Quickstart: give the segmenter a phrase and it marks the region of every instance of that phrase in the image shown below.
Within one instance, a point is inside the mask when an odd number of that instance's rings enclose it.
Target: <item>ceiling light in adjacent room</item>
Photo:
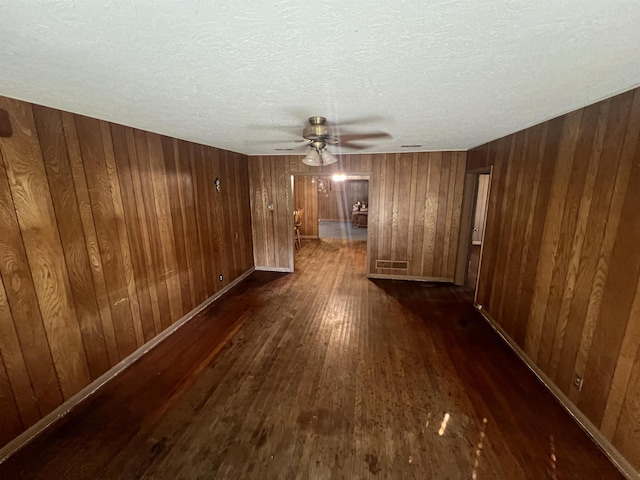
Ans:
[[[332,180],[337,181],[345,181],[347,177],[343,174],[335,174],[332,176]]]

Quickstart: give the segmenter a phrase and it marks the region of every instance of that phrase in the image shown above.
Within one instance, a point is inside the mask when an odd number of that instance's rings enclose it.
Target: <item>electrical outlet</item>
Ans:
[[[583,378],[576,373],[575,375],[574,373],[573,386],[579,391],[581,391],[583,383]]]
[[[223,281],[223,276],[221,273],[219,276],[219,281]]]

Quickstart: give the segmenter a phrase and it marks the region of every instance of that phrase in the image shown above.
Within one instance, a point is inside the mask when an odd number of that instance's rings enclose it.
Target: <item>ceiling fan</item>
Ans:
[[[387,133],[380,132],[357,134],[337,134],[332,131],[332,126],[328,125],[325,117],[319,116],[313,116],[308,119],[308,124],[303,130],[302,136],[308,142],[305,146],[309,147],[306,157],[302,160],[306,165],[313,166],[318,166],[329,165],[338,161],[326,148],[327,145],[338,145],[342,147],[353,149],[360,149],[367,148],[367,145],[362,145],[351,142],[361,140],[390,137]]]

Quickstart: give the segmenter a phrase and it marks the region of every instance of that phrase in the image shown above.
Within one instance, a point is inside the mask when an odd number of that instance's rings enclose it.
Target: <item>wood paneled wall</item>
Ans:
[[[452,281],[454,275],[466,157],[466,152],[421,152],[421,153],[350,155],[340,156],[338,163],[325,167],[310,167],[301,163],[302,156],[287,156],[249,157],[254,235],[255,266],[267,269],[293,269],[293,257],[277,256],[273,252],[292,251],[293,206],[288,200],[291,174],[302,173],[330,174],[343,172],[356,173],[370,173],[368,238],[369,246],[369,274],[390,277],[399,276],[408,278]],[[409,262],[407,270],[376,269],[377,259]],[[272,212],[265,209],[269,201],[283,211]]]
[[[636,89],[482,146],[469,152],[468,168],[494,165],[477,300],[539,366],[636,468],[640,467],[640,223],[640,91]],[[571,385],[575,373],[584,378],[581,392]]]
[[[332,180],[331,177],[318,177],[322,179],[326,187],[325,192],[318,192],[318,218],[321,220],[331,220],[342,221],[351,220],[351,216],[352,206],[358,201],[365,201],[368,203],[368,180],[348,180],[341,182]]]
[[[292,181],[286,163],[277,159],[284,157],[265,156],[267,157],[249,157],[249,174],[254,262],[256,269],[268,269],[278,271],[293,271],[293,208],[291,197]]]
[[[317,177],[313,176],[304,176],[296,175],[294,178],[294,209],[305,209],[301,219],[300,234],[305,237],[318,238],[318,198]]]
[[[10,440],[251,267],[253,263],[251,241],[247,162],[245,156],[2,97],[0,107],[8,112],[13,132],[10,138],[0,138],[0,426],[0,446]],[[213,180],[218,176],[222,182],[221,192],[216,192]]]

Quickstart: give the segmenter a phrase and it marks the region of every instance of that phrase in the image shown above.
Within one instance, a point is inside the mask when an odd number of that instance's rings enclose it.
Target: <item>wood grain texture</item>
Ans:
[[[71,290],[70,283],[49,184],[43,160],[31,105],[6,98],[0,96],[0,107],[10,111],[14,129],[13,137],[2,140],[2,154],[20,230],[46,333],[50,352],[53,359],[63,397],[67,399],[91,381],[79,324]]]
[[[640,441],[640,409],[638,388],[640,323],[640,300],[637,295],[640,273],[640,217],[638,213],[640,197],[640,90],[633,90],[471,150],[468,162],[468,169],[494,165],[478,294],[478,301],[515,341],[622,453],[636,468],[640,468],[637,446]],[[585,379],[581,392],[571,385],[576,373]]]
[[[307,240],[298,255],[295,275],[257,271],[150,352],[55,425],[0,466],[1,478],[128,479],[139,478],[186,479],[475,479],[623,479],[598,448],[470,305],[471,290],[440,285],[429,289],[418,283],[367,279],[365,272],[365,243],[336,240]]]
[[[318,227],[318,199],[319,197],[317,179],[320,177],[307,175],[294,175],[294,210],[304,209],[301,220],[300,231],[300,235],[304,237],[317,238],[319,234]]]
[[[302,174],[316,174],[326,182],[333,173],[369,173],[370,177],[367,194],[369,203],[368,224],[369,260],[368,273],[379,275],[400,275],[433,280],[452,281],[454,276],[466,159],[466,152],[422,152],[424,153],[351,155],[340,156],[338,162],[326,167],[311,167],[301,164],[301,156],[249,157],[254,250],[256,265],[263,268],[294,268],[288,258],[275,259],[275,252],[283,252],[292,250],[293,209],[298,207],[290,202],[278,213],[266,209],[272,198],[279,198],[282,206],[283,193],[290,194],[290,175]],[[408,261],[408,270],[376,268],[376,260]],[[335,192],[342,200],[332,205],[352,207],[346,203],[345,185]],[[355,194],[363,195],[362,187],[354,187]]]
[[[96,378],[250,268],[252,264],[247,157],[24,102],[0,97],[0,107],[9,113],[13,129],[12,137],[0,139],[0,404],[1,444],[6,443]],[[226,194],[212,194],[214,177],[221,177],[227,189]],[[218,281],[218,274],[224,274],[224,282]]]
[[[34,111],[43,157],[51,192],[70,282],[81,331],[88,366],[92,379],[97,378],[110,367],[108,354],[91,274],[90,262],[83,232],[79,209],[63,131],[62,119],[59,111],[34,105]]]
[[[326,189],[324,193],[318,192],[316,187],[318,220],[324,220],[351,221],[351,216],[352,206],[358,201],[368,203],[368,180],[347,180],[343,182],[331,180],[331,177],[321,176],[317,178],[324,182]]]

